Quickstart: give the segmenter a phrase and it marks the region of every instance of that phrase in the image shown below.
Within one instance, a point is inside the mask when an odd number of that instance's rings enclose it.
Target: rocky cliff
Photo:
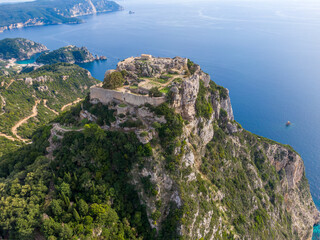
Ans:
[[[140,201],[146,208],[150,224],[159,234],[167,239],[181,236],[185,239],[224,239],[228,236],[238,239],[311,239],[313,225],[320,221],[320,216],[311,197],[302,159],[292,148],[255,135],[244,130],[234,119],[231,103],[228,90],[215,84],[198,66],[187,59],[179,58],[169,59],[149,57],[149,59],[131,58],[119,63],[117,71],[126,71],[130,78],[155,78],[172,73],[184,76],[182,81],[173,81],[168,94],[168,107],[182,117],[181,130],[174,138],[174,128],[179,128],[179,120],[165,114],[163,109],[153,106],[141,108],[127,106],[121,113],[128,115],[119,117],[112,128],[120,130],[127,118],[133,115],[144,123],[134,130],[142,143],[152,142],[153,147],[153,156],[145,160],[144,165],[138,164],[131,170],[132,183],[139,193]],[[149,179],[155,193],[151,193],[144,189],[145,179]],[[155,126],[154,122],[166,125],[165,129]],[[163,113],[166,120],[158,121]],[[168,228],[175,230],[168,234]]]

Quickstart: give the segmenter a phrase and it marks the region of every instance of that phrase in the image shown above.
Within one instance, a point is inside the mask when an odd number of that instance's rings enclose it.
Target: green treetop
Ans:
[[[125,81],[122,74],[119,72],[112,72],[105,77],[103,87],[107,89],[115,89],[123,86],[123,85]]]

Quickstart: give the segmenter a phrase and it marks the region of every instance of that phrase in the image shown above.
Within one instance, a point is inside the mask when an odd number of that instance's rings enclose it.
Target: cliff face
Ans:
[[[313,225],[320,221],[320,216],[311,197],[302,159],[292,148],[255,135],[244,130],[234,119],[231,103],[228,90],[216,85],[199,67],[186,59],[179,58],[171,59],[143,59],[131,58],[118,63],[118,71],[126,71],[133,78],[145,77],[156,78],[166,73],[186,74],[182,82],[173,84],[168,95],[170,107],[177,114],[182,116],[184,123],[181,134],[168,142],[152,124],[159,121],[152,109],[127,106],[121,113],[129,113],[142,121],[144,130],[135,129],[138,138],[144,143],[151,141],[153,145],[153,156],[146,160],[142,167],[138,163],[131,171],[132,182],[139,194],[141,204],[146,205],[150,225],[155,228],[160,236],[173,237],[182,236],[186,239],[224,239],[232,236],[237,239],[311,239]],[[156,193],[152,195],[143,189],[145,179],[149,179]],[[127,118],[122,116],[111,126],[115,129],[121,129],[121,125]],[[167,115],[163,123],[169,125],[170,120]],[[143,137],[140,136],[142,131],[148,132]],[[169,228],[174,231],[168,234]]]
[[[57,10],[57,13],[65,17],[75,17],[89,15],[93,14],[100,13],[115,11],[123,9],[119,6],[119,5],[112,1],[104,0],[84,0],[82,1],[73,1],[70,5],[63,8]]]

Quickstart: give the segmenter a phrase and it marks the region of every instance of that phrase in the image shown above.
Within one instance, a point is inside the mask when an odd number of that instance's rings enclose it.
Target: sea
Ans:
[[[314,0],[159,0],[155,1],[145,0],[123,0],[118,2],[124,7],[125,11],[83,17],[84,23],[75,25],[62,25],[33,27],[9,31],[0,34],[0,39],[10,37],[24,37],[44,44],[52,50],[67,45],[85,46],[94,54],[107,56],[108,61],[99,61],[80,65],[90,71],[95,78],[102,80],[106,70],[115,68],[117,62],[132,56],[138,56],[143,53],[164,57],[180,56],[189,58],[200,65],[205,72],[209,73],[214,81],[230,90],[231,99],[236,120],[246,129],[252,132],[285,144],[290,144],[304,158],[306,174],[309,180],[312,196],[318,208],[320,209],[320,1]],[[315,225],[313,239],[320,239],[320,229]],[[286,127],[286,121],[292,121],[291,126]],[[131,10],[135,14],[128,14]]]

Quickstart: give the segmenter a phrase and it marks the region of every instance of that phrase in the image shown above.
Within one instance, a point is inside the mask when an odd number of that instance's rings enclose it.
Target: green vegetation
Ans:
[[[122,103],[118,105],[120,108],[124,108],[128,106],[127,105],[123,103]]]
[[[150,89],[149,92],[149,96],[152,97],[161,97],[162,95],[162,93],[160,92],[158,87],[154,87]]]
[[[33,41],[22,38],[7,38],[0,41],[0,59],[8,60],[13,58],[18,60],[29,59],[31,56],[33,54],[42,52],[46,50],[45,46],[41,44],[33,42]],[[2,10],[2,5],[1,8]],[[2,11],[1,9],[0,12]]]
[[[119,126],[125,128],[125,127],[130,128],[138,128],[143,126],[143,124],[141,120],[135,120],[130,119],[126,120],[123,124],[122,122]]]
[[[194,74],[196,70],[198,65],[197,65],[189,59],[188,60],[187,64],[189,72],[192,76]]]
[[[48,64],[53,64],[61,62],[74,63],[78,63],[91,62],[95,60],[94,56],[85,47],[79,48],[75,46],[68,46],[53,51],[44,53],[40,55],[37,59],[37,63]]]
[[[172,87],[167,86],[169,87],[166,87],[160,90],[161,93],[167,95],[169,92],[171,88]]]
[[[7,177],[6,181],[0,180],[0,192],[1,196],[0,205],[0,235],[8,236],[12,239],[33,239],[35,234],[39,233],[49,239],[92,239],[97,231],[101,232],[100,237],[104,239],[153,239],[152,232],[148,223],[144,207],[139,204],[138,196],[133,187],[128,184],[128,176],[125,169],[130,169],[132,164],[140,158],[149,156],[150,151],[140,144],[135,135],[116,132],[106,132],[94,124],[86,125],[84,132],[74,132],[66,133],[59,150],[55,152],[55,160],[50,162],[47,158],[42,157],[48,144],[46,140],[51,128],[43,128],[33,136],[34,143],[21,150],[5,156],[0,159],[1,167],[0,176]],[[77,151],[78,148],[82,148],[81,152]],[[75,150],[70,152],[70,148]]]
[[[247,142],[248,144],[242,145],[243,149],[237,150],[238,156],[234,157],[232,153],[235,147],[232,141],[222,129],[216,125],[214,137],[211,142],[207,145],[207,151],[205,155],[202,159],[201,171],[205,176],[218,190],[225,193],[222,203],[226,206],[227,212],[227,217],[231,219],[236,232],[234,233],[243,236],[251,236],[255,239],[269,239],[265,236],[271,236],[271,238],[284,239],[296,239],[295,235],[285,235],[291,233],[290,216],[283,208],[283,201],[276,192],[277,187],[279,190],[280,182],[279,175],[267,160],[262,150],[258,151],[260,144],[258,137],[246,131],[237,134],[241,142]],[[258,173],[262,180],[263,187],[258,189],[253,181],[254,173],[249,167],[253,164],[257,169]],[[279,212],[280,220],[275,225],[268,212],[273,211]],[[252,207],[252,199],[255,199],[257,208],[254,212],[250,211]],[[228,162],[232,162],[232,167],[226,167]]]
[[[77,105],[73,107],[70,111],[65,112],[59,115],[56,119],[56,121],[65,126],[65,125],[69,126],[82,127],[88,122],[84,121],[80,121],[80,123],[78,118],[81,110],[82,110],[81,107],[94,115],[98,117],[96,123],[101,126],[106,125],[110,126],[110,124],[116,120],[114,116],[114,110],[109,110],[109,107],[101,103],[95,104],[91,104],[90,101],[89,96],[87,96],[81,105]]]
[[[123,75],[119,72],[112,72],[106,76],[104,80],[103,87],[107,89],[115,89],[123,86],[123,85],[125,81]]]
[[[208,94],[208,89],[205,87],[203,82],[201,80],[199,83],[199,89],[198,96],[196,102],[196,106],[197,116],[199,117],[203,117],[207,119],[210,119],[211,115],[212,117],[213,109],[211,104],[209,100],[208,102],[208,97],[207,92]]]
[[[56,117],[53,111],[60,112],[63,106],[74,101],[78,98],[83,98],[87,95],[89,87],[97,83],[98,80],[88,77],[87,71],[75,65],[67,64],[56,64],[49,66],[44,66],[36,70],[26,74],[22,74],[14,75],[9,78],[5,77],[1,79],[4,83],[4,87],[0,89],[0,95],[5,99],[6,103],[4,110],[4,114],[0,115],[0,132],[12,136],[11,128],[20,120],[30,115],[36,100],[41,100],[37,108],[38,113],[36,117],[30,119],[18,129],[18,134],[24,138],[30,139],[34,131],[41,126],[47,123]],[[11,145],[5,141],[0,146],[0,153],[8,148],[12,150]],[[39,77],[47,80],[43,81],[32,80],[32,84],[27,84],[25,81],[26,78],[38,79]],[[46,104],[50,109],[44,106],[44,102],[43,98],[47,100]],[[44,91],[39,89],[46,89]]]
[[[72,11],[69,10],[73,8],[79,6],[80,12],[86,13],[88,9],[93,9],[88,2],[84,0],[57,0],[53,1],[47,0],[36,0],[38,1],[13,4],[2,4],[0,10],[0,27],[4,27],[8,26],[12,24],[21,23],[25,23],[31,19],[35,19],[41,22],[45,25],[53,24],[70,23],[80,23],[83,21],[80,19],[72,17]],[[116,11],[122,8],[116,3],[112,1],[106,1],[102,4],[97,4],[97,1],[93,1],[94,6],[95,5],[98,12],[111,11]],[[34,26],[33,22],[26,25],[29,26]]]

